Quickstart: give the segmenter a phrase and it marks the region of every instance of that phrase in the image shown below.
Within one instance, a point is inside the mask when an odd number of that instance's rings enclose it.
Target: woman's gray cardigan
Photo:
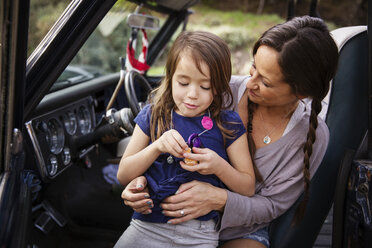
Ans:
[[[221,217],[219,225],[220,235],[220,239],[224,240],[238,238],[255,231],[267,225],[273,220],[285,212],[297,199],[304,190],[303,169],[304,154],[303,149],[303,145],[306,139],[309,123],[309,109],[302,112],[302,116],[289,132],[284,135],[277,141],[261,148],[257,149],[254,159],[255,163],[263,178],[263,182],[257,183],[254,197],[243,196],[228,190],[228,196],[224,211]],[[313,150],[310,160],[310,175],[312,177],[320,164],[325,153],[329,139],[329,132],[328,128],[323,120],[318,117],[318,127],[316,130],[316,140],[313,146]],[[234,105],[236,110],[237,104],[244,92],[245,88],[245,83],[248,77],[233,77],[230,84],[234,97]]]

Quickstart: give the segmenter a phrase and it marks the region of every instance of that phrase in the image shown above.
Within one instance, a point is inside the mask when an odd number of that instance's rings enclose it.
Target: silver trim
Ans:
[[[40,146],[39,145],[35,132],[32,126],[32,121],[33,120],[29,121],[25,124],[32,143],[35,151],[38,162],[37,164],[41,177],[44,181],[47,179],[47,174],[45,162],[42,155]]]
[[[19,129],[15,128],[13,130],[13,134],[11,146],[12,150],[12,154],[16,155],[20,153],[23,149],[23,137],[22,133]]]

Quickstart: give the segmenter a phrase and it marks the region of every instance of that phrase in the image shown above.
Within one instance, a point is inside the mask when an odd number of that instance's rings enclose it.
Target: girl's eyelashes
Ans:
[[[178,81],[178,84],[181,86],[185,87],[189,85],[189,83],[185,82]],[[212,88],[209,86],[201,86],[203,85],[199,86],[201,87],[201,89],[205,90],[209,90]]]

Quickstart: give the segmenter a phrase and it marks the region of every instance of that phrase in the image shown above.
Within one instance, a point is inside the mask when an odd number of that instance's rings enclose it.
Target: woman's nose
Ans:
[[[248,79],[248,80],[246,84],[246,88],[254,90],[258,89],[258,85],[256,81],[256,78],[252,76]]]

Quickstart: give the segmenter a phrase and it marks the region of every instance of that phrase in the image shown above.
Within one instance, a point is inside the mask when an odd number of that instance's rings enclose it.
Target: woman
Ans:
[[[301,218],[308,196],[309,184],[325,153],[329,137],[329,131],[324,121],[317,117],[321,110],[321,101],[326,95],[329,89],[329,83],[336,71],[338,56],[337,47],[322,19],[305,16],[292,19],[285,23],[277,25],[266,31],[256,43],[253,50],[254,61],[248,77],[232,77],[231,86],[236,103],[235,107],[247,128],[250,151],[256,168],[256,188],[254,197],[248,197],[204,183],[195,181],[182,185],[176,195],[168,197],[162,205],[164,215],[172,217],[172,224],[177,224],[205,214],[216,209],[221,212],[219,229],[220,233],[221,247],[269,247],[268,226],[272,220],[284,213],[297,199],[304,190],[305,196],[296,213],[297,219]],[[132,181],[123,192],[122,197],[126,205],[141,213],[151,212],[152,201],[145,198],[149,196],[144,189],[146,183],[143,176]],[[188,154],[186,158],[195,159],[198,154]],[[303,99],[311,98],[311,104],[306,105]],[[184,215],[180,216],[180,210]]]

